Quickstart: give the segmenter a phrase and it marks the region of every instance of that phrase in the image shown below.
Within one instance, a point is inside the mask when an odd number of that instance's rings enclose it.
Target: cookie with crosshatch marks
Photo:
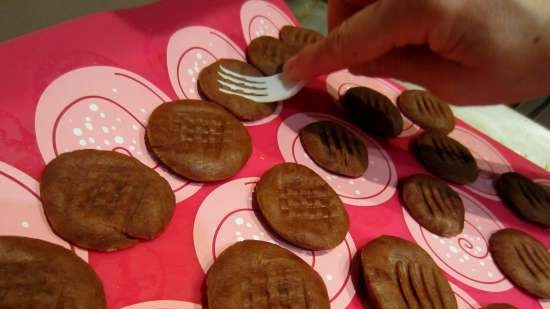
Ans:
[[[463,204],[457,192],[443,181],[431,176],[423,174],[415,174],[404,179],[401,184],[400,188],[402,199],[407,210],[418,223],[431,232],[440,236],[449,237],[455,236],[461,233],[463,229],[465,212]]]
[[[519,309],[511,305],[502,303],[494,303],[496,304],[491,304],[484,307],[481,309]]]
[[[362,269],[369,300],[376,309],[438,308],[447,309],[458,309],[457,302],[449,284],[442,272],[427,253],[420,247],[414,243],[394,236],[380,236],[367,244],[361,251],[361,257]]]
[[[220,84],[217,80],[227,81],[218,75],[218,71],[220,66],[239,74],[250,76],[263,76],[263,74],[253,66],[247,63],[233,59],[221,59],[206,67],[199,73],[198,84],[203,95],[212,101],[224,107],[238,118],[247,121],[259,120],[272,114],[276,107],[276,103],[258,103],[248,99],[235,95],[222,92],[220,88],[230,89]]]
[[[282,163],[275,166],[263,174],[256,187],[256,198],[261,212],[268,224],[280,237],[297,246],[312,250],[324,250],[334,248],[344,240],[349,228],[349,221],[348,216],[338,195],[322,178],[313,171],[305,166],[293,163]]]
[[[489,242],[489,247],[493,260],[506,277],[516,285],[535,297],[544,298],[550,298],[550,254],[542,243],[528,234],[518,230],[508,228],[499,231],[491,235]]]
[[[425,131],[418,136],[412,143],[412,148],[413,152],[422,165],[428,170],[437,176],[442,178],[448,181],[460,184],[467,184],[473,182],[477,179],[479,173],[477,164],[475,159],[469,150],[459,142],[437,131]]]
[[[67,241],[83,248],[101,251],[114,251],[135,245],[139,240],[149,240],[157,237],[165,228],[171,220],[175,205],[175,197],[168,182],[156,172],[136,159],[117,152],[86,149],[63,153],[49,163],[43,172],[40,187],[40,191],[46,217],[54,232]]]
[[[310,265],[288,250],[268,242],[252,240],[245,240],[234,244],[223,251],[216,259],[208,271],[206,279],[206,287],[208,307],[212,309],[241,308],[281,308],[304,309],[329,309],[330,305],[327,290],[321,278]]]
[[[324,37],[323,35],[313,30],[301,27],[297,27],[288,25],[285,25],[280,31],[279,36],[280,40],[288,45],[296,48],[301,49],[308,45],[313,44],[323,39]]]
[[[83,309],[107,309],[102,283],[91,267],[72,252],[58,245],[37,239],[13,236],[0,236],[0,308],[47,308],[70,309],[74,308]]]
[[[252,149],[251,139],[246,128],[233,116],[222,108],[211,102],[196,100],[183,100],[161,104],[152,112],[147,125],[147,136],[150,148],[159,160],[180,176],[196,181],[216,181],[228,178],[236,174],[249,159]]]
[[[544,188],[523,175],[513,172],[503,173],[496,181],[495,186],[498,194],[505,204],[515,213],[521,218],[529,222],[546,228],[550,228],[550,193]]]
[[[280,40],[269,36],[261,36],[251,41],[247,49],[247,57],[249,62],[261,71],[267,76],[274,75],[281,72],[283,66],[298,50],[297,48],[289,46]]]
[[[414,123],[427,130],[436,130],[446,134],[450,133],[454,129],[455,121],[453,114],[448,104],[427,91],[419,90],[407,90],[400,94],[397,99],[397,105],[402,113],[410,120]]]
[[[299,134],[300,140],[305,150],[315,163],[330,172],[350,177],[360,177],[366,170],[368,166],[368,152],[363,140],[350,130],[341,125],[331,121],[318,121],[310,124],[301,129]]]
[[[352,121],[368,133],[376,136],[380,138],[389,138],[397,136],[402,132],[403,126],[403,121],[399,111],[388,97],[372,89],[365,87],[353,87],[347,91],[340,99],[340,103],[347,114]]]

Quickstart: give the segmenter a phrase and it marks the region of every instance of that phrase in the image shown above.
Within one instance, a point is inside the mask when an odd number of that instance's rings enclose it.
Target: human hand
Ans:
[[[355,74],[398,78],[419,84],[427,88],[443,99],[457,104],[477,104],[510,102],[550,94],[550,2],[546,0],[379,0],[374,2],[366,0],[329,0],[329,26],[331,30],[327,38],[306,48],[285,64],[284,71],[289,77],[296,80],[306,80],[318,75],[346,68]]]

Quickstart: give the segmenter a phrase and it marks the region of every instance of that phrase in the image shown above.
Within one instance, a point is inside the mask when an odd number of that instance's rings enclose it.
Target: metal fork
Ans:
[[[225,93],[238,96],[260,103],[266,103],[275,102],[287,99],[293,96],[301,90],[306,83],[305,81],[297,82],[288,80],[282,73],[276,75],[264,77],[259,77],[242,75],[225,68],[219,65],[218,76],[218,82],[220,86],[219,90]]]

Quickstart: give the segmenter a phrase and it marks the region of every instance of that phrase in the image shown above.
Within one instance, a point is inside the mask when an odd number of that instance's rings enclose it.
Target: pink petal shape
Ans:
[[[270,36],[278,38],[280,29],[285,25],[294,25],[291,19],[283,12],[280,9],[266,1],[251,0],[244,3],[241,8],[241,23],[244,37],[248,45],[254,38],[261,36]]]
[[[136,304],[124,307],[119,309],[200,309],[203,307],[200,305],[188,302],[175,300],[155,300],[153,301],[149,301]]]
[[[305,165],[313,170],[329,183],[334,190],[338,193],[344,203],[357,206],[376,206],[390,199],[394,194],[397,181],[397,175],[394,164],[386,152],[376,142],[354,126],[342,120],[329,115],[312,113],[299,113],[286,118],[279,127],[277,135],[278,143],[279,148],[283,157],[286,162],[293,162]],[[320,120],[329,120],[334,121],[346,127],[354,132],[363,139],[367,147],[369,158],[369,165],[366,171],[361,177],[355,178],[342,177],[331,173],[318,166],[307,154],[303,148],[298,135],[299,130],[308,124]]]
[[[480,172],[478,179],[473,183],[466,186],[476,193],[493,200],[500,200],[494,188],[493,182],[500,174],[512,171],[511,166],[504,156],[494,147],[481,137],[474,133],[462,127],[457,127],[448,135],[457,140],[466,146],[472,153],[477,162]]]
[[[17,169],[5,163],[0,161],[0,214],[0,235],[14,235],[40,239],[52,243],[56,244],[73,251],[80,257],[87,262],[88,260],[88,252],[73,246],[63,240],[53,233],[42,210],[42,206],[39,194],[39,185],[36,180]]]
[[[329,94],[337,101],[345,92],[351,88],[361,86],[370,88],[379,92],[387,96],[395,105],[397,97],[405,89],[390,80],[378,78],[371,78],[364,76],[359,76],[351,74],[348,70],[342,70],[328,75],[326,82],[326,87]],[[398,136],[403,137],[413,135],[420,129],[415,125],[402,114],[403,122],[403,132]]]
[[[229,38],[224,34],[214,29],[202,26],[190,26],[177,31],[170,38],[167,49],[167,67],[171,83],[178,97],[184,99],[200,99],[197,84],[198,76],[201,70],[205,67],[221,58],[231,58],[245,61],[245,56],[241,49]]]
[[[259,178],[252,177],[237,179],[226,183],[211,192],[206,198],[199,209],[196,216],[193,230],[195,251],[202,269],[206,272],[218,254],[233,243],[247,239],[253,239],[271,242],[286,248],[296,254],[309,264],[321,275],[327,287],[332,309],[342,309],[346,307],[354,296],[355,292],[350,276],[350,266],[352,257],[356,251],[355,245],[349,233],[343,243],[329,251],[315,252],[298,248],[288,244],[272,236],[270,232],[266,230],[259,220],[257,215],[252,207],[252,195],[255,185]]]
[[[416,242],[430,254],[439,267],[458,280],[469,286],[482,290],[492,292],[498,292],[505,291],[513,287],[500,271],[493,261],[489,252],[488,243],[489,238],[492,233],[503,228],[503,224],[482,204],[464,191],[454,188],[459,193],[465,208],[465,223],[463,232],[457,236],[450,238],[446,238],[433,234],[419,225],[403,207],[402,209],[406,225]]]
[[[145,143],[145,125],[149,115],[157,105],[171,100],[161,90],[140,76],[128,71],[114,67],[97,66],[78,69],[65,73],[52,82],[41,95],[37,106],[35,124],[37,142],[44,161],[49,162],[61,153],[78,149],[91,148],[117,151],[136,158],[146,165],[154,169],[169,182],[175,193],[178,202],[190,196],[199,189],[199,185],[177,177],[161,167],[148,152]]]
[[[450,284],[451,288],[455,294],[456,299],[457,301],[458,309],[477,309],[481,307],[475,300],[464,291],[455,285],[451,283]]]

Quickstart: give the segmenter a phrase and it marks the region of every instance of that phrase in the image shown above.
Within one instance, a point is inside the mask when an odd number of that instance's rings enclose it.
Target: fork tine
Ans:
[[[239,96],[256,102],[273,102],[271,98],[266,94],[265,93],[261,94],[257,94],[251,93],[250,94],[246,93],[237,92],[223,88],[218,89],[227,94]]]
[[[222,80],[218,80],[218,83],[232,91],[240,91],[245,93],[256,94],[254,95],[264,96],[268,94],[268,93],[263,90],[267,90],[265,89],[254,89],[243,87],[239,85],[233,84]],[[220,87],[221,90],[224,87]]]
[[[218,75],[227,81],[245,88],[249,88],[253,90],[266,90],[266,86],[264,82],[263,84],[257,83],[249,83],[243,80],[237,79],[231,76],[226,74],[219,71],[218,70]]]
[[[265,79],[269,77],[255,77],[243,75],[240,74],[232,71],[223,67],[224,66],[219,66],[218,74],[221,71],[226,74],[230,75],[235,78],[244,81],[252,83],[260,84],[265,83]]]

